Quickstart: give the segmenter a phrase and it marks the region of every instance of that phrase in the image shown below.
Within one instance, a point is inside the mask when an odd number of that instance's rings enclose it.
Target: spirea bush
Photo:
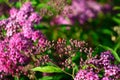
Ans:
[[[34,28],[34,24],[38,24],[40,22],[41,18],[36,12],[35,13],[30,2],[28,2],[24,4],[23,5],[20,9],[13,8],[10,10],[10,14],[9,18],[0,21],[1,34],[0,43],[0,55],[1,53],[0,60],[0,78],[6,78],[4,77],[9,75],[16,76],[20,76],[22,74],[28,75],[27,74],[28,71],[25,71],[25,73],[23,68],[31,63],[32,59],[33,56],[43,51],[43,49],[46,45],[46,41],[47,41],[45,37],[39,30],[35,30]]]
[[[60,15],[58,15],[54,18],[53,19],[51,22],[51,25],[56,25],[56,24],[58,25],[62,24],[67,25],[71,25],[75,23],[76,23],[77,20],[80,24],[83,24],[91,19],[96,18],[94,17],[98,17],[97,16],[100,12],[104,12],[104,10],[108,11],[105,9],[107,9],[106,7],[101,5],[95,1],[91,0],[72,0],[70,5],[66,5]],[[107,8],[110,9],[110,7]]]
[[[99,21],[95,17],[102,12],[107,15],[106,11],[107,12],[111,11],[111,7],[109,4],[103,5],[94,0],[70,0],[72,1],[66,0],[55,0],[47,1],[45,0],[41,1],[37,1],[31,0],[31,2],[27,2],[23,3],[21,0],[22,5],[18,8],[13,7],[12,5],[17,5],[21,3],[15,4],[13,0],[9,1],[2,1],[10,7],[9,13],[5,19],[0,20],[0,80],[120,80],[120,58],[119,51],[120,47],[118,43],[120,39],[118,36],[118,40],[110,43],[109,42],[108,37],[109,36],[118,34],[119,31],[114,28],[110,28],[110,30],[106,29],[100,30],[99,26],[100,27],[106,25],[100,25],[104,19],[103,17],[99,24]],[[98,38],[99,34],[107,38],[105,42],[115,47],[111,47],[104,45],[98,44],[100,43],[94,40],[102,41],[100,42],[104,43],[104,42],[105,38]],[[65,25],[70,25],[75,26],[68,29],[64,29]],[[91,21],[87,26],[86,22],[94,18],[93,23]],[[89,25],[93,25],[95,29],[89,30],[93,27],[89,26]],[[84,31],[87,32],[88,30],[91,31],[84,35]],[[81,39],[81,35],[88,40]],[[83,29],[78,26],[80,25],[84,25]],[[48,16],[49,13],[55,13],[50,16]],[[95,28],[96,23],[99,27]],[[113,32],[117,30],[117,34]],[[64,32],[60,34],[56,32]],[[103,35],[106,33],[107,37]],[[112,44],[116,43],[117,45],[113,45]],[[77,34],[77,40],[75,37]],[[49,35],[45,34],[48,32]],[[36,10],[39,9],[40,12]],[[66,36],[69,34],[71,36]],[[96,30],[96,33],[93,31]],[[102,16],[104,15],[99,15]]]
[[[119,65],[114,64],[114,58],[110,51],[105,51],[107,52],[102,52],[100,56],[95,58],[96,57],[89,59],[91,60],[87,60],[83,66],[85,66],[85,69],[80,69],[76,76],[74,80],[82,80],[80,79],[87,80],[118,80],[120,79],[120,75],[119,72],[120,74],[120,69]]]

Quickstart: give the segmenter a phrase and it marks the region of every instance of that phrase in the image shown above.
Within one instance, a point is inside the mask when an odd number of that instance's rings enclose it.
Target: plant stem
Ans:
[[[52,64],[60,69],[61,69],[61,71],[70,76],[74,79],[74,75],[71,74],[63,70],[58,66],[56,64],[52,63]]]
[[[71,74],[65,71],[60,68],[64,73],[70,76],[74,79],[74,75]]]

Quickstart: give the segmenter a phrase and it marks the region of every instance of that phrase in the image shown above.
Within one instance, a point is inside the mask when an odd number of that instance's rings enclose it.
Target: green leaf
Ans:
[[[120,19],[115,17],[111,18],[117,23],[120,24]]]
[[[118,16],[119,17],[120,17],[120,13],[116,15]]]
[[[0,20],[2,20],[6,18],[5,14],[4,16],[3,14],[1,17],[0,15]]]
[[[37,3],[37,2],[33,0],[32,2],[31,0],[32,5],[36,5]]]
[[[15,75],[14,80],[19,80],[18,77],[17,78]]]
[[[22,6],[22,3],[20,2],[16,2],[15,5],[18,9],[19,8]]]
[[[50,76],[45,76],[40,79],[38,80],[52,80],[54,79]]]
[[[72,0],[67,0],[67,3],[70,4],[72,3]]]
[[[41,3],[36,7],[41,8],[47,8],[48,7],[45,3]]]
[[[117,53],[117,51],[120,47],[120,35],[117,40],[117,42],[114,48],[114,52],[115,50]]]
[[[52,66],[45,66],[43,67],[36,67],[31,70],[35,71],[38,71],[48,73],[59,73],[63,71],[60,69],[60,68]]]
[[[112,9],[117,10],[119,10],[120,8],[119,6],[116,6]]]
[[[5,0],[0,0],[0,3],[3,3],[4,1]]]
[[[101,31],[105,34],[111,35],[112,33],[112,31],[108,29],[105,29]]]
[[[115,51],[117,51],[120,46],[120,42],[116,44],[114,50]]]

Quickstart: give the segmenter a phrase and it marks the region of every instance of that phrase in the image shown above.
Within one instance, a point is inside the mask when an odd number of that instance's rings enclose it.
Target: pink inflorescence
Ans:
[[[12,75],[21,74],[22,72],[22,67],[28,64],[31,60],[30,56],[34,54],[38,54],[40,53],[40,49],[38,52],[34,53],[35,51],[37,49],[45,47],[45,43],[46,39],[42,33],[38,30],[35,30],[34,28],[34,24],[36,24],[40,23],[41,17],[35,12],[34,11],[32,7],[31,3],[27,2],[19,9],[21,10],[15,9],[17,8],[12,8],[10,11],[10,17],[8,19],[2,20],[0,22],[0,28],[2,28],[1,32],[0,33],[3,33],[3,31],[7,32],[2,37],[2,39],[0,39],[0,72],[0,79],[4,77],[3,75]],[[1,35],[3,35],[4,34],[0,34]],[[36,43],[37,41],[37,45]],[[36,49],[35,48],[36,46]]]
[[[102,52],[99,58],[94,58],[86,62],[86,64],[89,66],[87,68],[83,70],[81,68],[80,70],[77,74],[74,80],[116,80],[120,79],[120,73],[119,75],[120,71],[120,67],[118,65],[114,64],[114,58],[110,51],[105,51],[107,52]],[[100,78],[99,73],[102,72],[103,72],[102,76]],[[90,73],[91,72],[90,76],[86,76]],[[95,66],[93,67],[89,65],[91,65]]]
[[[51,21],[51,25],[55,25],[56,24],[61,25],[59,24],[64,24],[68,25],[69,23],[69,25],[73,24],[76,20],[79,21],[80,24],[83,24],[90,19],[96,17],[99,12],[101,12],[103,7],[98,3],[96,1],[88,0],[72,0],[72,4],[70,5],[65,6],[61,14],[62,15],[60,15],[56,17]]]
[[[99,80],[99,79],[98,75],[91,71],[89,72],[86,70],[80,70],[77,74],[74,80]]]

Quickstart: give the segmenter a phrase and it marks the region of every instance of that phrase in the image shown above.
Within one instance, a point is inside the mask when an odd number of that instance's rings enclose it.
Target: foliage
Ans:
[[[74,80],[89,80],[90,78],[93,80],[119,80],[120,78],[120,20],[120,0],[0,0],[0,58],[0,80],[4,79],[11,80]]]

